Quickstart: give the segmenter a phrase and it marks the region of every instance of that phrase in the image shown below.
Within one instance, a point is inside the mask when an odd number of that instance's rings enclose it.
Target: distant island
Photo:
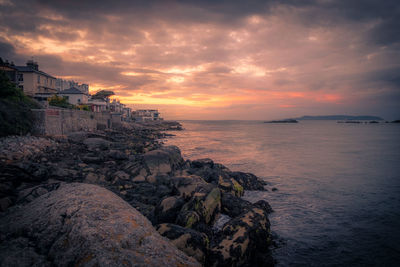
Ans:
[[[324,116],[304,116],[296,118],[290,119],[286,119],[289,120],[371,120],[369,121],[376,120],[383,120],[383,118],[375,116],[371,116],[365,115],[360,116],[340,115],[328,115]]]
[[[263,123],[298,123],[298,121],[294,119],[283,119],[285,120],[280,120],[266,121]]]

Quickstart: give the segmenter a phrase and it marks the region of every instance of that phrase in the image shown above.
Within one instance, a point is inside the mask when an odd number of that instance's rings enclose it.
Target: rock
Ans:
[[[80,131],[78,132],[74,132],[67,134],[67,136],[68,140],[74,142],[78,143],[82,143],[85,139],[87,139],[89,135],[88,132]]]
[[[208,236],[204,234],[199,232],[192,229],[185,228],[174,224],[159,224],[156,229],[163,236],[168,238],[177,248],[185,252],[189,256],[193,257],[199,262],[204,264],[207,251],[209,247],[209,241]]]
[[[217,239],[213,241],[213,245],[211,246],[210,257],[206,260],[210,261],[205,265],[222,266],[239,266],[243,265],[250,266],[273,266],[273,260],[268,248],[271,242],[270,229],[270,224],[266,213],[261,209],[257,208],[253,208],[226,223]]]
[[[10,197],[5,197],[0,199],[0,212],[3,212],[7,210],[9,206],[10,207],[13,203],[13,202]]]
[[[124,160],[128,159],[128,156],[124,153],[118,150],[110,150],[108,154],[107,153],[107,157],[112,159],[115,160]]]
[[[22,207],[13,211],[0,219],[0,262],[5,266],[131,266],[200,266],[197,262],[180,251],[173,245],[158,234],[147,219],[127,203],[109,191],[98,186],[85,184],[63,184],[56,190],[41,196]]]
[[[243,213],[244,212],[252,208],[253,208],[253,206],[250,202],[238,197],[237,197],[230,193],[224,193],[222,194],[221,205],[221,212],[230,216],[231,217],[236,217]]]
[[[115,171],[113,182],[111,183],[115,184],[122,181],[126,181],[130,180],[130,175],[126,173],[123,171],[117,171],[116,173]]]
[[[195,193],[195,192],[200,193],[202,192],[207,193],[214,187],[210,184],[209,184],[200,177],[195,175],[188,175],[190,176],[186,176],[172,177],[171,181],[175,190],[179,193],[180,196],[186,199],[188,199],[192,197]]]
[[[273,212],[273,209],[272,208],[268,202],[264,200],[260,200],[255,203],[254,202],[254,206],[258,207],[262,209],[268,214]]]
[[[220,213],[216,219],[214,225],[213,224],[212,229],[214,232],[218,232],[222,230],[226,223],[228,223],[232,218],[229,216],[225,214]]]
[[[86,182],[84,183],[97,183],[99,179],[99,176],[97,174],[93,173],[91,173],[91,172],[87,174],[84,181]]]
[[[41,196],[48,193],[49,192],[58,189],[63,182],[55,180],[52,180],[47,183],[41,184],[37,186],[27,188],[20,191],[17,199],[17,203],[20,204],[24,204],[28,203]]]
[[[185,163],[181,155],[179,148],[172,146],[166,146],[168,147],[163,147],[159,149],[150,151],[143,155],[143,159],[149,170],[151,174],[155,175],[160,174],[168,174],[177,169]]]
[[[133,188],[127,189],[127,193],[124,198],[129,202],[133,200],[149,205],[156,206],[160,203],[162,199],[173,194],[172,188],[162,184],[157,184],[147,183],[143,183],[131,183],[132,187]]]
[[[190,210],[184,210],[179,213],[177,218],[176,220],[176,224],[180,225],[187,228],[191,228],[195,225],[200,221],[200,217],[197,212]]]
[[[108,141],[101,138],[86,138],[83,142],[88,148],[92,150],[97,149],[99,149],[104,150],[109,148],[111,144],[112,143]]]
[[[185,203],[183,199],[179,197],[175,196],[171,196],[163,199],[160,203],[156,208],[155,213],[157,223],[171,223],[175,222],[179,212],[184,204]]]
[[[263,186],[267,184],[256,176],[250,173],[237,172],[233,172],[229,174],[232,177],[242,186],[244,190],[261,190],[261,191],[265,190]]]
[[[206,225],[212,224],[216,216],[220,212],[221,204],[221,193],[219,189],[215,187],[208,194],[202,193],[195,193],[191,200],[184,205],[179,213],[177,221],[179,225],[190,228],[196,226],[196,224],[200,222]],[[187,213],[190,211],[192,213]]]
[[[104,162],[104,159],[100,156],[86,155],[82,157],[82,161],[88,164],[92,163],[96,164],[100,164]]]
[[[191,162],[191,166],[194,168],[201,168],[206,167],[213,168],[214,164],[214,163],[211,159],[207,158],[203,158],[205,159],[198,159]]]
[[[234,194],[234,195],[239,197],[243,196],[244,192],[244,190],[242,186],[234,179],[229,177],[230,178],[228,178],[221,175],[219,177],[218,184],[219,188],[225,192],[228,192]]]

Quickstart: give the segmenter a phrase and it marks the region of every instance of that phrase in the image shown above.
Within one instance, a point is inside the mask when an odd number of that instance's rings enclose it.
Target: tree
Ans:
[[[26,134],[31,131],[34,122],[34,118],[31,109],[36,108],[40,108],[39,104],[30,98],[25,95],[20,88],[18,88],[12,83],[4,72],[0,71],[0,136],[15,135],[19,135]]]

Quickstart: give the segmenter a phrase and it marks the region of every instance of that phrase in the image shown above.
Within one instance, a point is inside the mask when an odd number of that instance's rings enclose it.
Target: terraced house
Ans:
[[[28,60],[25,66],[14,66],[18,70],[17,79],[17,85],[23,90],[25,94],[37,98],[46,98],[56,93],[57,93],[56,86],[56,78],[44,72],[39,70],[39,66],[38,63],[32,60]]]

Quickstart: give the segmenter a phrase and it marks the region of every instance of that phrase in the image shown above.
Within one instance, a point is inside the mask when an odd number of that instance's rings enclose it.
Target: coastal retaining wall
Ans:
[[[77,131],[93,131],[97,129],[102,129],[118,127],[121,122],[121,114],[113,114],[106,112],[94,112],[57,108],[48,108],[46,109],[36,109],[32,110],[35,118],[35,121],[32,133],[36,135],[63,135]]]

